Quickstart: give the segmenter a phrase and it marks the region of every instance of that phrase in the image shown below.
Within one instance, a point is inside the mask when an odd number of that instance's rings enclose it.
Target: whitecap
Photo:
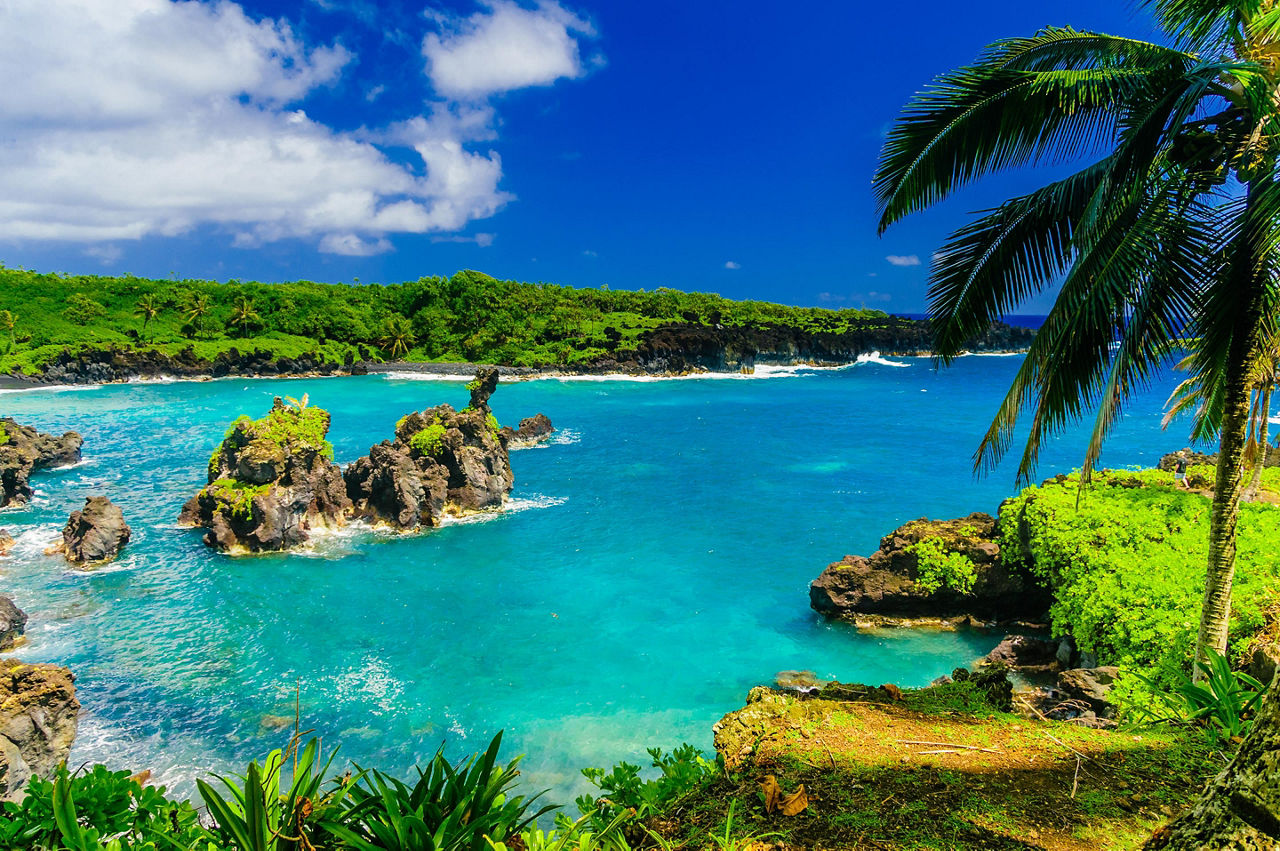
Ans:
[[[97,384],[86,384],[84,385],[44,385],[26,388],[8,388],[0,389],[0,394],[28,393],[37,392],[60,392],[83,391],[101,389],[103,385]]]
[[[445,515],[440,522],[440,527],[490,522],[506,515],[527,511],[554,507],[566,503],[568,498],[539,495],[532,495],[527,497],[509,498],[500,509],[469,514],[461,516]]]
[[[870,353],[859,355],[856,362],[858,365],[869,364],[874,364],[895,367],[909,367],[911,364],[890,360],[882,357],[880,351],[874,351]]]
[[[439,372],[431,372],[409,371],[390,370],[378,373],[387,380],[468,382],[474,379],[474,374],[455,374]],[[521,376],[501,376],[504,381],[518,380]]]

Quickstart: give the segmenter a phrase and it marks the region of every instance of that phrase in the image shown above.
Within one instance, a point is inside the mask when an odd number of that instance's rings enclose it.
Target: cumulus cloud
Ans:
[[[730,270],[736,270],[741,269],[741,265],[734,261],[728,261],[724,264],[724,268]]]
[[[102,243],[181,234],[211,224],[231,234],[235,246],[251,247],[286,238],[314,239],[322,252],[364,257],[393,250],[387,236],[399,233],[450,233],[496,212],[515,197],[499,188],[503,167],[496,151],[473,149],[495,138],[496,116],[488,104],[436,102],[424,114],[381,130],[345,133],[313,119],[296,106],[310,94],[337,81],[354,59],[340,44],[307,46],[284,21],[252,19],[234,2],[174,2],[167,0],[14,0],[0,5],[0,77],[23,82],[0,88],[0,239]],[[520,12],[571,27],[586,26],[555,5]],[[468,20],[474,31],[491,32],[480,17],[511,18],[512,11],[499,4]],[[498,36],[510,32],[510,20],[497,29]]]
[[[553,0],[544,0],[531,10],[509,0],[486,0],[483,9],[465,19],[438,15],[434,17],[442,32],[428,34],[423,40],[422,51],[427,63],[427,72],[437,92],[446,97],[457,99],[479,99],[520,88],[550,85],[562,78],[574,79],[587,73],[580,54],[578,37],[592,38],[597,34],[589,21],[575,15]]]
[[[894,266],[901,267],[911,267],[921,265],[921,259],[916,255],[889,255],[885,258],[887,262]]]
[[[481,232],[470,236],[459,235],[439,236],[432,237],[432,243],[453,243],[474,244],[479,247],[488,247],[492,245],[497,234]]]

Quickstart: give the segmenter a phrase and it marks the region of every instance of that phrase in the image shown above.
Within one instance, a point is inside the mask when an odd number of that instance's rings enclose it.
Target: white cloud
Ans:
[[[562,78],[573,79],[585,74],[577,36],[594,39],[596,32],[589,22],[573,14],[553,0],[541,0],[534,9],[526,9],[511,0],[482,0],[484,9],[464,19],[437,15],[433,17],[443,32],[429,34],[423,39],[422,51],[427,63],[427,72],[437,92],[443,96],[458,99],[482,98],[519,88],[550,85]],[[591,63],[595,67],[603,60],[593,56]]]
[[[169,0],[13,0],[0,4],[0,79],[22,82],[0,89],[0,240],[106,242],[182,234],[207,224],[232,233],[234,246],[251,247],[286,238],[314,239],[322,251],[364,257],[393,249],[387,235],[399,233],[449,233],[497,212],[515,196],[500,189],[502,162],[496,151],[471,149],[496,137],[497,116],[488,104],[435,103],[425,114],[384,129],[347,134],[313,119],[295,106],[318,88],[334,83],[354,58],[340,45],[305,45],[284,21],[251,19],[235,2],[173,2]],[[587,26],[554,4],[528,11],[498,3],[467,21],[478,32],[502,34],[523,14],[567,28]],[[495,30],[484,19],[506,20]],[[410,149],[391,157],[383,150]]]
[[[736,270],[741,269],[741,265],[734,261],[728,261],[724,264],[724,268],[730,270]]]
[[[497,234],[480,232],[470,236],[459,235],[441,236],[432,237],[432,243],[455,243],[474,244],[482,248],[492,246]]]
[[[119,247],[115,245],[107,243],[108,244],[92,245],[84,250],[84,254],[98,260],[105,266],[112,266],[119,262],[123,255],[123,250]]]
[[[894,266],[901,267],[911,267],[921,265],[920,258],[916,255],[889,255],[885,257],[886,261]]]
[[[582,251],[582,255],[588,257],[592,258],[596,258],[600,255],[595,251],[593,250],[587,249]]]

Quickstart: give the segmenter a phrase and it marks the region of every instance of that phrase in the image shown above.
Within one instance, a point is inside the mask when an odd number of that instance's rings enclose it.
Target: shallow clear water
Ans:
[[[75,669],[85,713],[72,759],[143,769],[189,792],[192,777],[240,765],[285,740],[271,716],[292,716],[297,689],[303,722],[356,762],[402,771],[445,744],[452,755],[479,749],[505,727],[508,754],[524,752],[530,783],[568,801],[581,767],[643,758],[643,747],[689,741],[709,749],[712,723],[781,669],[807,669],[845,680],[921,685],[990,650],[999,635],[912,631],[872,637],[817,619],[808,607],[807,583],[845,553],[869,553],[882,535],[905,520],[994,510],[1013,489],[1011,463],[981,482],[971,477],[971,453],[1021,358],[974,356],[938,373],[923,359],[867,363],[837,371],[776,372],[774,378],[703,380],[547,380],[501,385],[491,404],[504,424],[542,410],[560,430],[553,444],[512,454],[516,485],[512,510],[485,522],[460,523],[414,538],[351,530],[299,554],[234,559],[210,553],[195,532],[173,526],[182,501],[202,485],[206,461],[232,418],[266,412],[273,395],[309,396],[332,413],[337,460],[345,464],[391,433],[400,415],[443,402],[465,405],[463,383],[378,377],[119,385],[88,389],[0,393],[0,411],[46,431],[79,430],[86,438],[84,464],[36,477],[37,504],[0,515],[20,543],[13,557],[0,562],[0,586],[32,617],[22,659],[58,661]],[[40,553],[86,496],[104,492],[122,506],[135,536],[122,559],[107,569],[79,573]],[[1158,414],[1172,381],[1165,381],[1133,405],[1103,457],[1111,465],[1150,464],[1185,441],[1185,429],[1162,434]],[[1076,466],[1084,443],[1079,430],[1046,447],[1044,475]]]

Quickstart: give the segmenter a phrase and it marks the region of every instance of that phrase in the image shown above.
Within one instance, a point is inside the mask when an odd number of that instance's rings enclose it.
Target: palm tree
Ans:
[[[146,293],[139,298],[135,308],[135,315],[143,319],[142,331],[144,335],[150,321],[154,320],[158,315],[160,311],[160,305],[153,293]]]
[[[248,329],[261,321],[260,315],[256,312],[252,299],[242,294],[237,296],[229,322],[242,333],[247,333]]]
[[[398,314],[393,314],[383,323],[382,334],[378,341],[380,347],[387,351],[393,359],[405,355],[415,345],[415,340],[411,325],[406,318]]]
[[[1280,185],[1277,181],[1277,50],[1280,46],[1280,8],[1275,0],[1145,0],[1176,47],[1060,27],[992,44],[975,64],[943,76],[909,104],[887,138],[874,182],[884,229],[911,213],[932,205],[982,175],[1013,167],[1084,162],[1081,170],[996,206],[956,232],[934,258],[930,294],[938,357],[945,363],[958,354],[966,341],[1030,296],[1061,280],[1061,289],[975,456],[975,469],[988,469],[1006,452],[1023,409],[1031,413],[1029,436],[1018,469],[1019,482],[1030,480],[1043,438],[1097,406],[1082,471],[1083,487],[1127,398],[1169,361],[1171,344],[1186,332],[1201,339],[1189,368],[1203,381],[1221,414],[1220,448],[1211,513],[1206,584],[1196,658],[1210,648],[1225,651],[1236,550],[1236,528],[1249,409],[1249,372],[1261,339],[1272,336],[1277,301],[1276,274],[1280,234]]]

